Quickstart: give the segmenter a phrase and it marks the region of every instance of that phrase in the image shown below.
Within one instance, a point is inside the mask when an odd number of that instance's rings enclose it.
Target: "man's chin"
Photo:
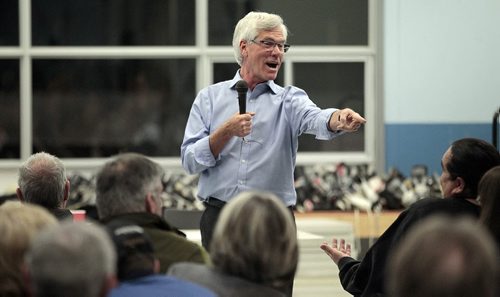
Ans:
[[[266,76],[267,80],[273,80],[273,82],[276,78],[278,73],[278,71],[271,71],[273,72],[268,72]]]

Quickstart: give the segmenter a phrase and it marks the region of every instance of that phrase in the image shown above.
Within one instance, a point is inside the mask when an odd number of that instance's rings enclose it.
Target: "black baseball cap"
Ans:
[[[154,260],[155,258],[153,245],[149,237],[145,232],[143,228],[130,222],[124,221],[115,221],[107,224],[106,226],[116,249],[118,266],[118,277],[120,281],[129,280],[149,275],[154,274]]]

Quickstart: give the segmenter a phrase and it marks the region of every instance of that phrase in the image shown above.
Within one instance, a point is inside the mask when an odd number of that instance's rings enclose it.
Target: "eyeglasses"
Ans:
[[[279,43],[272,40],[267,39],[258,41],[254,39],[252,40],[250,40],[250,41],[263,47],[268,50],[273,50],[275,46],[277,46],[279,51],[282,52],[286,53],[289,50],[290,46],[289,44],[282,42],[284,43]]]

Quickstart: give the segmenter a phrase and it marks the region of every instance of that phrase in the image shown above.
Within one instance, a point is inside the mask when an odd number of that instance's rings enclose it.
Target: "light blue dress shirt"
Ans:
[[[252,132],[243,139],[235,136],[228,142],[217,158],[212,155],[209,145],[209,135],[231,117],[239,111],[237,92],[234,87],[241,78],[238,71],[233,79],[209,86],[200,91],[192,106],[187,124],[181,149],[182,166],[190,174],[200,174],[198,189],[198,196],[203,202],[210,196],[227,202],[238,193],[250,190],[259,190],[272,192],[282,199],[287,206],[296,205],[296,196],[294,185],[294,171],[298,146],[298,137],[303,133],[314,134],[319,140],[330,140],[343,133],[329,131],[327,126],[331,115],[337,109],[331,108],[322,110],[311,101],[305,91],[293,86],[282,87],[271,81],[259,84],[252,90],[248,90],[247,95],[246,112],[255,112],[252,122]]]

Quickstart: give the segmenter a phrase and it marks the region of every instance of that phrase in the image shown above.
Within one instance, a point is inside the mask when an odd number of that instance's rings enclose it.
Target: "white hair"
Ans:
[[[284,37],[286,41],[288,34],[288,30],[284,23],[282,18],[278,15],[264,12],[254,12],[250,12],[238,22],[236,26],[234,31],[232,44],[233,46],[235,56],[237,63],[241,66],[243,59],[240,49],[240,41],[244,40],[248,41],[253,39],[258,36],[260,32],[265,31],[270,31],[279,28],[281,29]]]

